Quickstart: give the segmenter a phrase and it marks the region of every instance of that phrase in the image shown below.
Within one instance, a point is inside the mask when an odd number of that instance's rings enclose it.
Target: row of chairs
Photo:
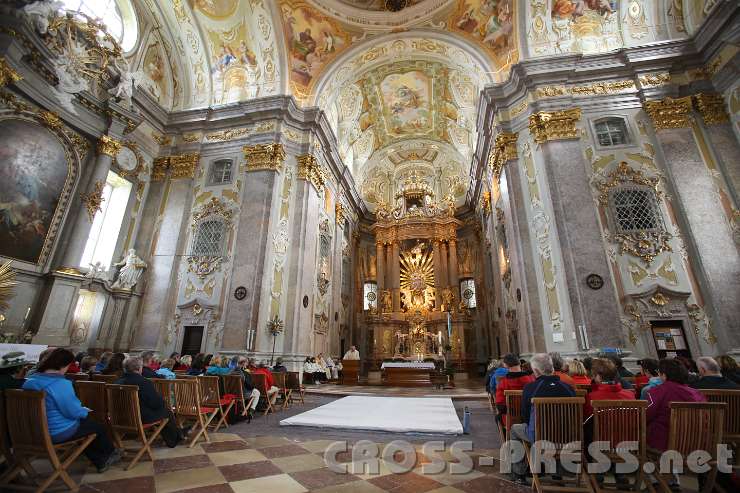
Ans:
[[[668,450],[676,450],[683,458],[685,468],[687,458],[692,451],[701,450],[708,451],[712,457],[708,463],[711,469],[704,486],[704,491],[711,492],[715,484],[717,473],[717,444],[726,443],[737,449],[740,439],[740,390],[702,390],[709,403],[691,403],[675,402],[670,405],[671,412]],[[648,449],[646,443],[646,410],[649,402],[641,400],[606,400],[590,402],[593,408],[593,441],[607,442],[610,448],[605,453],[613,462],[622,460],[617,447],[619,443],[634,442],[638,444],[637,455],[639,466],[632,489],[638,489],[643,480],[649,490],[653,491],[650,481],[644,481],[643,466],[649,458],[655,466],[661,453]],[[565,450],[568,443],[575,442],[583,443],[583,395],[571,398],[534,398],[532,402],[535,409],[535,441],[543,440],[554,444],[557,455]],[[503,443],[513,424],[522,422],[521,409],[522,390],[517,390],[505,390],[507,413],[502,424],[497,422]],[[582,471],[571,491],[589,491],[602,492],[605,488],[592,476]],[[540,475],[533,472],[533,488],[539,492],[548,491],[562,491],[562,484],[545,484]],[[660,474],[655,474],[662,491],[670,491],[666,478]],[[530,467],[534,472],[531,451],[525,443],[525,449]],[[585,454],[581,451],[581,464],[585,464]]]

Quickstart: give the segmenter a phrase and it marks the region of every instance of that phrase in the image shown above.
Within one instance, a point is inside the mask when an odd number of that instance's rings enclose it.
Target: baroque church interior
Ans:
[[[632,368],[640,357],[740,356],[740,209],[740,92],[737,1],[712,0],[3,0],[0,4],[0,326],[3,343],[64,347],[98,356],[104,352],[242,356],[271,364],[279,357],[289,371],[303,371],[305,358],[322,354],[339,362],[353,345],[359,352],[358,383],[368,384],[422,377],[380,374],[384,361],[441,363],[462,387],[484,376],[491,357],[556,352],[573,359],[616,350]]]

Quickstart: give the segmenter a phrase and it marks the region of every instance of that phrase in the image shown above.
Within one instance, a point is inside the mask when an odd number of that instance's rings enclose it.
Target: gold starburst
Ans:
[[[425,248],[423,244],[419,244],[410,250],[403,252],[400,261],[401,266],[400,279],[400,287],[413,293],[421,293],[428,287],[434,286],[434,273],[432,252]]]
[[[11,261],[8,261],[0,266],[0,310],[4,310],[9,307],[8,300],[14,296],[13,287],[18,284],[15,280],[15,273],[11,268]]]

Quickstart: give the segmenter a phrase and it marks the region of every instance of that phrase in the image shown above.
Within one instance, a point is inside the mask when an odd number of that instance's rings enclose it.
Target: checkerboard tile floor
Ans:
[[[497,457],[497,450],[479,451],[473,455],[475,467],[467,474],[452,474],[448,471],[438,474],[424,474],[423,467],[431,462],[420,451],[422,445],[417,445],[416,465],[411,472],[396,474],[392,471],[393,465],[382,460],[377,471],[351,471],[345,474],[332,471],[325,465],[324,452],[332,440],[317,440],[297,441],[284,437],[265,436],[245,437],[232,433],[211,434],[211,443],[201,442],[193,448],[179,447],[172,449],[158,447],[154,449],[155,461],[140,463],[130,471],[125,471],[121,464],[102,474],[97,474],[80,460],[72,469],[73,477],[82,482],[81,493],[166,493],[177,492],[200,493],[239,493],[266,492],[285,493],[318,492],[325,493],[349,491],[353,493],[421,493],[428,492],[441,493],[497,491],[523,493],[527,490],[504,480],[497,466],[479,466],[478,457]],[[349,452],[337,454],[338,463],[349,463],[351,456]],[[393,459],[399,463],[405,459],[398,453]]]

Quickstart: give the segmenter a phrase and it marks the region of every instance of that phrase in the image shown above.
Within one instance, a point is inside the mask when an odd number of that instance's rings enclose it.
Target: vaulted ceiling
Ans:
[[[139,17],[139,40],[129,62],[143,73],[141,85],[167,110],[224,105],[275,94],[291,94],[303,105],[317,105],[326,111],[336,132],[342,156],[370,207],[390,199],[395,187],[412,169],[421,174],[439,194],[451,193],[462,201],[475,140],[475,110],[480,90],[487,84],[505,81],[512,65],[521,59],[580,52],[596,53],[685,36],[697,27],[714,2],[703,0],[280,0],[133,0]],[[394,13],[387,9],[405,7]]]

